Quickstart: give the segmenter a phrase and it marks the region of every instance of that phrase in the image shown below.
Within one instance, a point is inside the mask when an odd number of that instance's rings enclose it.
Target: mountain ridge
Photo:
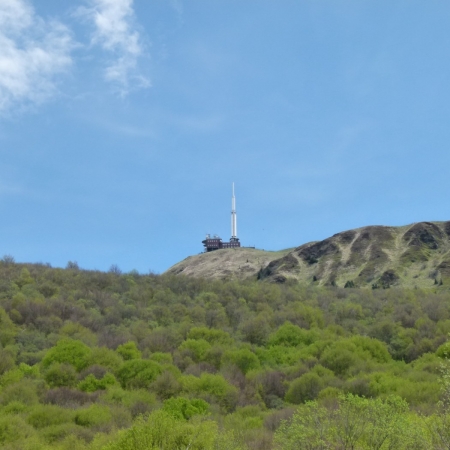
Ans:
[[[325,285],[333,285],[343,287],[360,287],[385,288],[393,286],[425,288],[446,284],[446,280],[450,281],[450,221],[434,221],[432,222],[419,222],[403,226],[372,225],[344,231],[323,240],[306,243],[294,248],[275,252],[265,252],[261,250],[239,249],[219,250],[190,257],[168,269],[167,273],[208,278],[255,278],[280,283],[295,281]]]

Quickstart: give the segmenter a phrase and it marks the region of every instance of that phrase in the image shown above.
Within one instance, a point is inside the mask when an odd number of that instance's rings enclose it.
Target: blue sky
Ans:
[[[450,220],[449,204],[450,130],[450,4],[442,1],[328,0],[267,1],[201,0],[1,0],[0,5],[0,162],[1,254],[11,254],[18,262],[48,262],[61,267],[74,260],[83,268],[107,270],[114,263],[124,271],[161,272],[187,256],[201,252],[205,232],[216,233],[226,240],[230,237],[231,182],[236,185],[239,236],[243,245],[275,250],[325,238],[343,230],[372,224],[401,225],[424,220]]]

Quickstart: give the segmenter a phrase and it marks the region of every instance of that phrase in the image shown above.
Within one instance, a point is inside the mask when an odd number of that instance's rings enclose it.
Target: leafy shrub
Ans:
[[[223,355],[222,360],[222,365],[230,364],[230,363],[235,365],[245,374],[251,370],[259,369],[260,363],[258,357],[252,352],[248,348],[243,348],[238,350],[232,350],[228,351]]]
[[[75,414],[75,420],[74,418],[76,424],[85,427],[91,427],[106,424],[111,421],[112,417],[110,409],[106,406],[95,404],[86,408],[77,410]]]
[[[11,402],[18,402],[22,403],[26,405],[33,405],[38,403],[37,386],[32,380],[23,379],[16,383],[10,385],[4,388],[0,393],[0,404],[5,405],[9,404]]]
[[[123,358],[114,351],[105,347],[96,347],[92,349],[87,362],[87,367],[94,365],[99,365],[107,368],[113,371],[118,370],[123,363]]]
[[[0,347],[2,346],[4,347],[14,343],[14,337],[16,336],[18,329],[14,323],[13,323],[8,315],[4,309],[0,307]]]
[[[6,351],[0,347],[0,375],[1,375],[10,370],[14,367],[15,363],[14,358]]]
[[[162,367],[157,363],[153,361],[134,359],[125,362],[117,372],[117,377],[123,388],[148,388],[151,384],[162,371]]]
[[[122,405],[131,408],[134,404],[139,403],[144,403],[152,408],[157,404],[156,399],[154,394],[145,389],[138,389],[129,391],[122,389],[119,385],[115,385],[108,388],[106,392],[103,394],[102,398],[105,402],[110,403]]]
[[[187,337],[190,339],[198,340],[202,339],[206,341],[211,345],[216,344],[227,345],[231,345],[233,341],[229,333],[219,329],[212,329],[205,327],[193,327],[189,332]]]
[[[157,394],[159,398],[163,399],[167,399],[176,395],[181,391],[181,385],[174,374],[170,371],[166,370],[157,377],[155,381],[151,385],[151,390]]]
[[[60,387],[74,387],[77,382],[77,374],[76,370],[73,365],[67,364],[53,363],[45,373],[44,379],[48,384],[51,388]]]
[[[17,416],[9,416],[0,416],[0,444],[4,449],[6,446],[6,444],[28,438],[34,434],[33,428],[24,421],[21,417]]]
[[[188,420],[196,415],[204,415],[208,412],[209,404],[203,400],[199,399],[189,399],[182,397],[177,397],[166,400],[163,405],[163,411],[165,411],[175,418]]]
[[[42,364],[45,369],[53,363],[60,363],[71,364],[79,371],[87,366],[91,355],[91,349],[82,342],[67,338],[61,340],[53,347],[48,351],[42,361]]]
[[[173,363],[173,359],[171,354],[170,353],[157,352],[153,353],[149,356],[149,359],[156,362],[160,364],[171,364]]]
[[[42,428],[47,427],[53,425],[57,425],[68,422],[72,420],[74,416],[74,412],[65,408],[53,405],[38,405],[33,407],[29,414],[27,418],[27,422],[35,428]]]
[[[138,349],[135,342],[134,341],[130,341],[128,342],[123,344],[118,347],[116,351],[124,360],[140,359],[142,356],[141,352]]]
[[[435,353],[438,357],[448,359],[450,359],[450,342],[446,342],[440,346],[439,347],[436,351]]]
[[[226,448],[230,450],[236,450],[239,448],[230,441],[227,447],[219,447],[215,444],[220,442],[218,429],[216,423],[209,420],[191,423],[183,420],[178,420],[165,411],[158,411],[151,414],[147,420],[139,420],[131,428],[120,433],[116,441],[108,445],[104,450],[146,450],[167,449],[188,448],[191,450],[205,450]]]
[[[388,351],[386,344],[376,339],[364,336],[353,336],[349,341],[355,344],[357,348],[368,354],[374,360],[380,363],[385,363],[391,361],[392,359]]]
[[[85,379],[79,382],[77,386],[81,391],[88,392],[94,392],[98,390],[105,390],[109,386],[116,385],[117,381],[112,373],[107,373],[104,377],[99,380],[93,374],[89,374]]]
[[[193,339],[189,339],[183,342],[179,348],[180,351],[184,350],[188,350],[193,354],[194,361],[198,362],[204,360],[208,352],[211,348],[211,346],[205,339],[199,339],[195,340]]]
[[[355,365],[358,359],[356,352],[356,346],[353,344],[345,343],[339,340],[337,343],[325,349],[320,359],[321,363],[326,367],[333,371],[337,375],[345,375],[353,365]]]
[[[304,403],[316,399],[320,391],[324,387],[324,383],[321,377],[315,373],[309,372],[294,380],[291,384],[286,394],[286,400],[291,403],[296,404]]]
[[[201,396],[205,396],[207,400],[210,398],[215,401],[228,410],[233,409],[236,404],[238,392],[236,388],[228,383],[223,377],[222,375],[216,375],[205,373],[198,378],[190,375],[181,377],[180,380],[184,391]]]
[[[295,347],[301,345],[309,345],[314,342],[317,338],[314,333],[308,330],[305,330],[289,322],[285,322],[278,330],[270,336],[268,344],[271,346],[280,345],[288,347]]]

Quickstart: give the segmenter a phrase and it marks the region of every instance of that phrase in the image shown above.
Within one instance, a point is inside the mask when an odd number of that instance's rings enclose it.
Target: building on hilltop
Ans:
[[[206,252],[208,252],[220,249],[231,248],[236,248],[241,246],[238,238],[237,237],[237,223],[236,204],[234,190],[234,182],[232,185],[232,200],[231,223],[231,237],[229,242],[223,242],[220,236],[207,234],[205,240],[202,241]]]

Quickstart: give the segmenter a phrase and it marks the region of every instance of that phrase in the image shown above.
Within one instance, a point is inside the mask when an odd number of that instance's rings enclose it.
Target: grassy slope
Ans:
[[[293,249],[288,249],[274,252],[248,248],[239,248],[235,249],[223,249],[197,255],[191,256],[169,268],[165,273],[172,274],[182,274],[188,276],[217,279],[244,279],[251,276],[255,276],[260,269],[265,267],[272,261],[280,258],[289,253]]]

